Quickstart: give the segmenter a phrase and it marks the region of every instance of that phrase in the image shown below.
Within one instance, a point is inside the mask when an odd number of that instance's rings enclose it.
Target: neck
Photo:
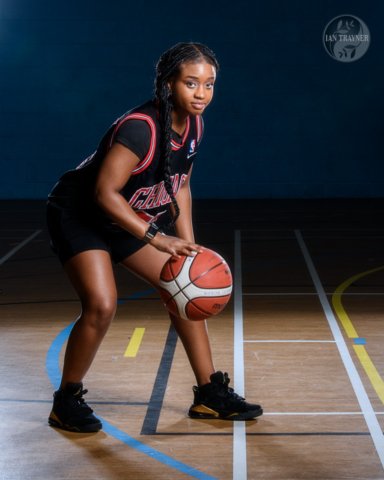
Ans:
[[[177,134],[182,135],[185,129],[188,116],[188,114],[181,113],[174,110],[172,112],[172,128]]]

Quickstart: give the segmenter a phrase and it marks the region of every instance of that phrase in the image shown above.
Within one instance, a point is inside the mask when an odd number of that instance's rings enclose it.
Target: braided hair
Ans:
[[[171,141],[172,119],[171,115],[173,107],[171,92],[169,86],[169,81],[175,77],[179,72],[180,66],[184,63],[190,62],[195,63],[204,61],[214,66],[218,71],[219,65],[214,53],[206,46],[202,44],[193,42],[178,43],[162,54],[157,63],[156,67],[155,90],[155,99],[159,112],[159,121],[162,133],[160,146],[163,165],[164,186],[171,200],[172,207],[171,208],[173,218],[169,226],[173,226],[179,215],[180,211],[174,195],[171,177],[171,164],[170,160],[172,149]]]

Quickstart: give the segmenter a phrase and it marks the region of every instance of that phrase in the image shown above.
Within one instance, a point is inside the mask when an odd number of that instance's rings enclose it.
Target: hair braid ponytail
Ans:
[[[171,169],[172,139],[172,112],[173,106],[169,87],[169,83],[179,72],[180,67],[182,63],[205,61],[214,66],[218,71],[219,65],[214,54],[209,48],[202,44],[190,42],[188,43],[178,43],[162,54],[156,66],[155,93],[155,100],[157,104],[159,112],[159,121],[161,129],[161,141],[160,145],[165,189],[170,197],[172,206],[172,212],[173,218],[169,226],[173,226],[179,216],[180,210],[176,200],[171,179],[172,173]]]
[[[172,118],[171,114],[172,110],[172,103],[170,99],[170,93],[167,85],[163,85],[160,93],[159,102],[159,118],[162,131],[161,142],[161,154],[163,161],[163,167],[164,185],[167,192],[170,197],[173,209],[173,216],[172,225],[176,222],[180,212],[179,207],[175,198],[171,176],[172,175],[171,168],[171,160],[172,146],[171,142],[172,138]]]

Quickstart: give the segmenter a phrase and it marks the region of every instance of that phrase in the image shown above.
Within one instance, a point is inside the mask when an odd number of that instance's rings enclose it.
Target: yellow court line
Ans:
[[[332,303],[335,310],[349,338],[358,338],[358,335],[342,304],[341,298],[346,289],[353,283],[358,280],[368,275],[384,269],[384,266],[381,266],[374,269],[369,270],[356,275],[348,279],[340,285],[336,289],[332,297]]]
[[[353,324],[345,310],[342,303],[342,295],[349,286],[356,281],[368,275],[379,271],[384,270],[384,266],[381,266],[374,269],[369,270],[353,276],[337,287],[332,297],[332,303],[336,313],[345,331],[349,338],[360,338]],[[384,382],[369,356],[364,345],[353,345],[354,350],[372,385],[383,404],[384,404]]]
[[[372,385],[383,404],[384,404],[384,382],[373,363],[370,358],[367,352],[365,347],[362,345],[352,345],[366,373],[370,380]]]
[[[138,351],[144,334],[145,332],[145,328],[135,328],[131,338],[124,354],[124,357],[136,357]]]

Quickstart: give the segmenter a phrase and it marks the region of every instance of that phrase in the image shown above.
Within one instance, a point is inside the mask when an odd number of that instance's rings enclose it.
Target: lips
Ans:
[[[199,110],[203,110],[205,108],[206,104],[201,102],[192,102],[191,104],[194,109]]]

